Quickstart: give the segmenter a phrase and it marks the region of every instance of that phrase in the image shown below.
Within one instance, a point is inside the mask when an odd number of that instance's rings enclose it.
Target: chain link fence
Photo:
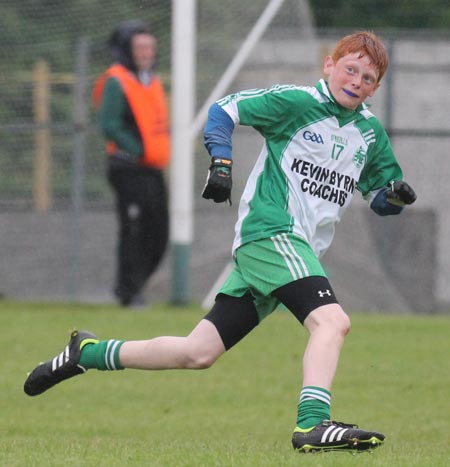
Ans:
[[[114,275],[116,226],[112,195],[105,179],[105,157],[89,96],[96,76],[108,66],[110,58],[105,42],[119,21],[138,18],[151,22],[159,41],[158,71],[170,97],[171,6],[169,1],[113,2],[71,2],[63,8],[55,1],[22,1],[28,27],[16,35],[12,29],[17,21],[10,6],[0,5],[0,11],[11,20],[1,34],[4,45],[0,51],[0,204],[1,243],[0,292],[7,297],[30,300],[74,300],[102,302],[112,301],[111,290]],[[361,310],[418,311],[428,312],[450,308],[450,257],[446,240],[450,235],[450,209],[444,201],[450,195],[446,181],[450,171],[449,95],[447,85],[450,72],[450,34],[391,31],[376,31],[386,40],[391,60],[391,67],[371,105],[375,114],[384,122],[408,181],[417,189],[419,199],[412,209],[397,219],[378,219],[357,199],[337,231],[336,241],[324,259],[338,296],[346,307]],[[279,83],[314,84],[321,75],[322,59],[344,32],[314,28],[314,19],[305,2],[286,0],[230,87],[229,92]],[[237,128],[235,138],[234,203],[231,208],[211,204],[199,198],[208,163],[200,138],[196,143],[195,188],[195,238],[193,246],[191,287],[193,301],[201,301],[229,260],[238,199],[261,144],[258,134],[246,128]],[[200,108],[268,3],[264,0],[248,2],[230,1],[226,8],[211,0],[197,0],[196,102]],[[145,291],[151,300],[168,301],[170,286],[169,254]]]

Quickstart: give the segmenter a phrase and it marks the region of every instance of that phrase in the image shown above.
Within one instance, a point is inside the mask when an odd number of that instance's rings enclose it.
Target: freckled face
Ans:
[[[354,109],[364,102],[368,97],[372,97],[379,86],[378,79],[378,71],[367,56],[360,57],[360,53],[358,52],[341,57],[335,64],[331,56],[326,56],[324,64],[324,72],[328,79],[328,83],[329,89],[333,96],[340,105],[349,109]]]

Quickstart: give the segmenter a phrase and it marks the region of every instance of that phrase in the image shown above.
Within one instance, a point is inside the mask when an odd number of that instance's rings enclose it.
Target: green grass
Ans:
[[[371,454],[330,453],[315,455],[301,455],[291,450],[290,439],[295,421],[298,395],[301,382],[301,358],[306,341],[306,333],[287,312],[278,312],[268,318],[243,342],[224,356],[210,370],[151,372],[129,370],[108,373],[92,371],[54,388],[41,396],[30,398],[23,393],[22,386],[26,373],[38,362],[63,350],[70,328],[91,329],[102,338],[141,339],[163,334],[186,334],[204,314],[199,308],[180,309],[158,306],[144,312],[125,311],[113,306],[95,306],[56,304],[47,305],[0,302],[1,355],[0,398],[0,466],[23,466],[240,466],[244,467],[283,466],[399,466],[436,467],[449,465],[450,351],[450,320],[448,315],[425,317],[407,315],[352,314],[353,329],[346,342],[333,391],[333,418],[383,432],[387,437],[385,445]]]

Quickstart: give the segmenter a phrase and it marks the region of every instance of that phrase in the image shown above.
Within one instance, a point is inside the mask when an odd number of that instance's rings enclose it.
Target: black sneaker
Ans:
[[[305,430],[297,427],[294,431],[292,441],[294,449],[304,453],[330,451],[342,451],[359,452],[373,449],[383,444],[385,437],[383,434],[376,432],[371,432],[359,429],[356,425],[326,420],[311,429]]]
[[[38,395],[44,392],[63,380],[88,371],[79,364],[81,350],[87,343],[98,343],[97,336],[87,331],[79,331],[75,330],[71,334],[69,342],[63,352],[48,361],[37,366],[28,376],[24,384],[24,390],[27,395],[32,396]]]

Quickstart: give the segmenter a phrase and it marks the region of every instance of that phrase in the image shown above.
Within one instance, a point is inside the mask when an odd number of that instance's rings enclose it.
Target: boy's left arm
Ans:
[[[358,188],[369,203],[371,209],[380,216],[395,215],[401,213],[404,206],[414,203],[417,197],[413,189],[408,183],[403,180],[403,174],[401,168],[398,163],[390,143],[387,133],[378,121],[372,119],[375,137],[375,141],[370,152],[370,156],[358,182]]]
[[[404,206],[414,203],[417,197],[414,191],[410,185],[404,181],[399,180],[397,181],[392,181],[385,187],[378,191],[378,192],[370,204],[371,209],[380,216],[393,215],[398,214],[402,211]]]

